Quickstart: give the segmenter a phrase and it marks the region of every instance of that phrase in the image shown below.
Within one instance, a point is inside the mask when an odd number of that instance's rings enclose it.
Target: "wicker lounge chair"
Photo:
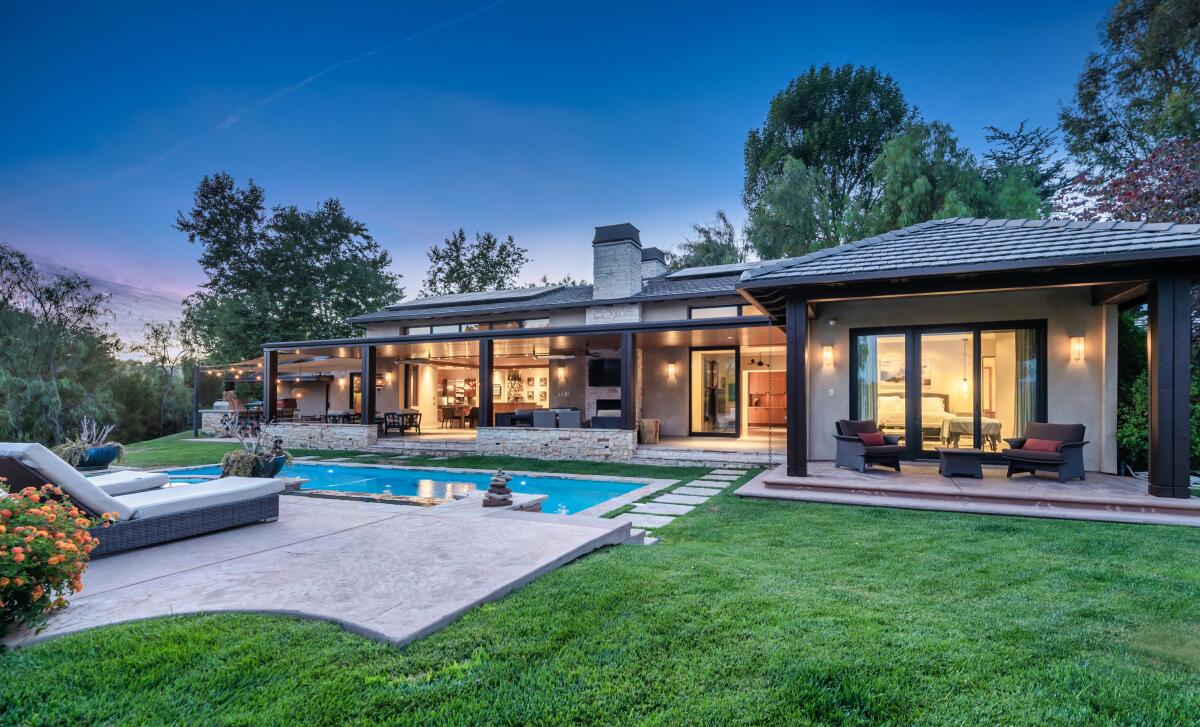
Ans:
[[[1024,472],[1034,474],[1038,471],[1056,472],[1061,483],[1076,477],[1085,481],[1083,457],[1083,448],[1088,442],[1084,440],[1085,424],[1059,424],[1039,422],[1027,422],[1023,438],[1006,438],[1009,448],[1003,450],[1002,455],[1009,464],[1007,476]],[[1058,443],[1056,449],[1026,449],[1027,442],[1033,439]]]
[[[900,435],[885,435],[880,433],[874,420],[839,420],[836,424],[836,467],[848,467],[864,473],[868,465],[875,464],[889,466],[900,472],[900,456],[905,453],[905,448],[898,444]],[[867,445],[858,434],[878,433],[883,437],[884,444],[872,446]]]
[[[107,527],[94,527],[91,532],[100,542],[91,557],[96,557],[134,548],[166,542],[244,524],[277,520],[279,494],[284,488],[284,481],[276,479],[232,477],[162,489],[147,489],[114,496],[92,482],[40,444],[0,443],[0,476],[5,478],[9,490],[46,484],[56,484],[80,507],[94,517],[107,513],[116,513],[116,520]]]

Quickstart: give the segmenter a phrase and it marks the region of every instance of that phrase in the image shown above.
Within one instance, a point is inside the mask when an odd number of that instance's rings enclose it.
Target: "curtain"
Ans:
[[[858,410],[854,418],[861,419],[877,419],[878,369],[877,337],[872,335],[858,336],[857,343],[857,353],[858,369],[856,375]]]
[[[1016,329],[1015,334],[1015,349],[1017,377],[1015,395],[1014,437],[1023,437],[1026,423],[1036,415],[1037,365],[1036,334],[1033,329]]]

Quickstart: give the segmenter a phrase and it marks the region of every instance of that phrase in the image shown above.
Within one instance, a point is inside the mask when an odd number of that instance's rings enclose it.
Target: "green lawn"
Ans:
[[[1200,709],[1200,531],[1183,528],[1069,522],[742,500],[725,493],[661,531],[664,541],[652,547],[622,546],[595,553],[468,615],[439,633],[403,649],[373,643],[328,624],[249,614],[175,618],[102,629],[0,656],[0,724],[135,723],[242,724],[274,723],[517,724],[560,723],[595,724],[1196,724]]]

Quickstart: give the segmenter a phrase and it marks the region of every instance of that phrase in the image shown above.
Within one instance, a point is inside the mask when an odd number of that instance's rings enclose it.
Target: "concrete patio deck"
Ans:
[[[1004,466],[984,465],[984,478],[942,477],[933,462],[902,462],[902,473],[872,467],[865,473],[835,468],[832,462],[809,462],[809,477],[788,477],[783,466],[764,472],[734,492],[743,497],[827,503],[1034,517],[1191,526],[1200,527],[1200,498],[1184,500],[1148,496],[1145,481],[1088,471],[1086,480],[1061,483],[1050,477],[1021,475],[1009,479]]]
[[[4,642],[13,647],[51,637],[104,625],[168,615],[230,611],[267,612],[325,619],[368,637],[403,644],[438,630],[477,604],[496,599],[550,571],[602,546],[624,542],[631,536],[629,523],[576,515],[568,516],[506,510],[484,510],[474,498],[435,508],[283,496],[278,522],[252,525],[98,559],[89,565],[82,590],[66,609],[52,616],[47,629],[39,636],[26,631],[8,635]]]

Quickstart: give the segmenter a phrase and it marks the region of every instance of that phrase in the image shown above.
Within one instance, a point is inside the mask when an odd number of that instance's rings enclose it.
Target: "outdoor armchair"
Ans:
[[[885,435],[880,433],[875,420],[839,420],[836,424],[836,467],[848,467],[864,473],[867,466],[874,464],[889,466],[900,472],[900,456],[905,453],[905,448],[898,444],[900,435]],[[876,435],[883,441],[879,444],[867,444],[859,434]]]
[[[1028,422],[1023,437],[1005,438],[1010,447],[1003,450],[1002,455],[1008,463],[1007,477],[1023,472],[1034,474],[1038,471],[1048,471],[1057,473],[1060,483],[1075,478],[1086,480],[1083,459],[1083,448],[1088,442],[1084,440],[1085,424],[1059,424],[1040,422]]]

